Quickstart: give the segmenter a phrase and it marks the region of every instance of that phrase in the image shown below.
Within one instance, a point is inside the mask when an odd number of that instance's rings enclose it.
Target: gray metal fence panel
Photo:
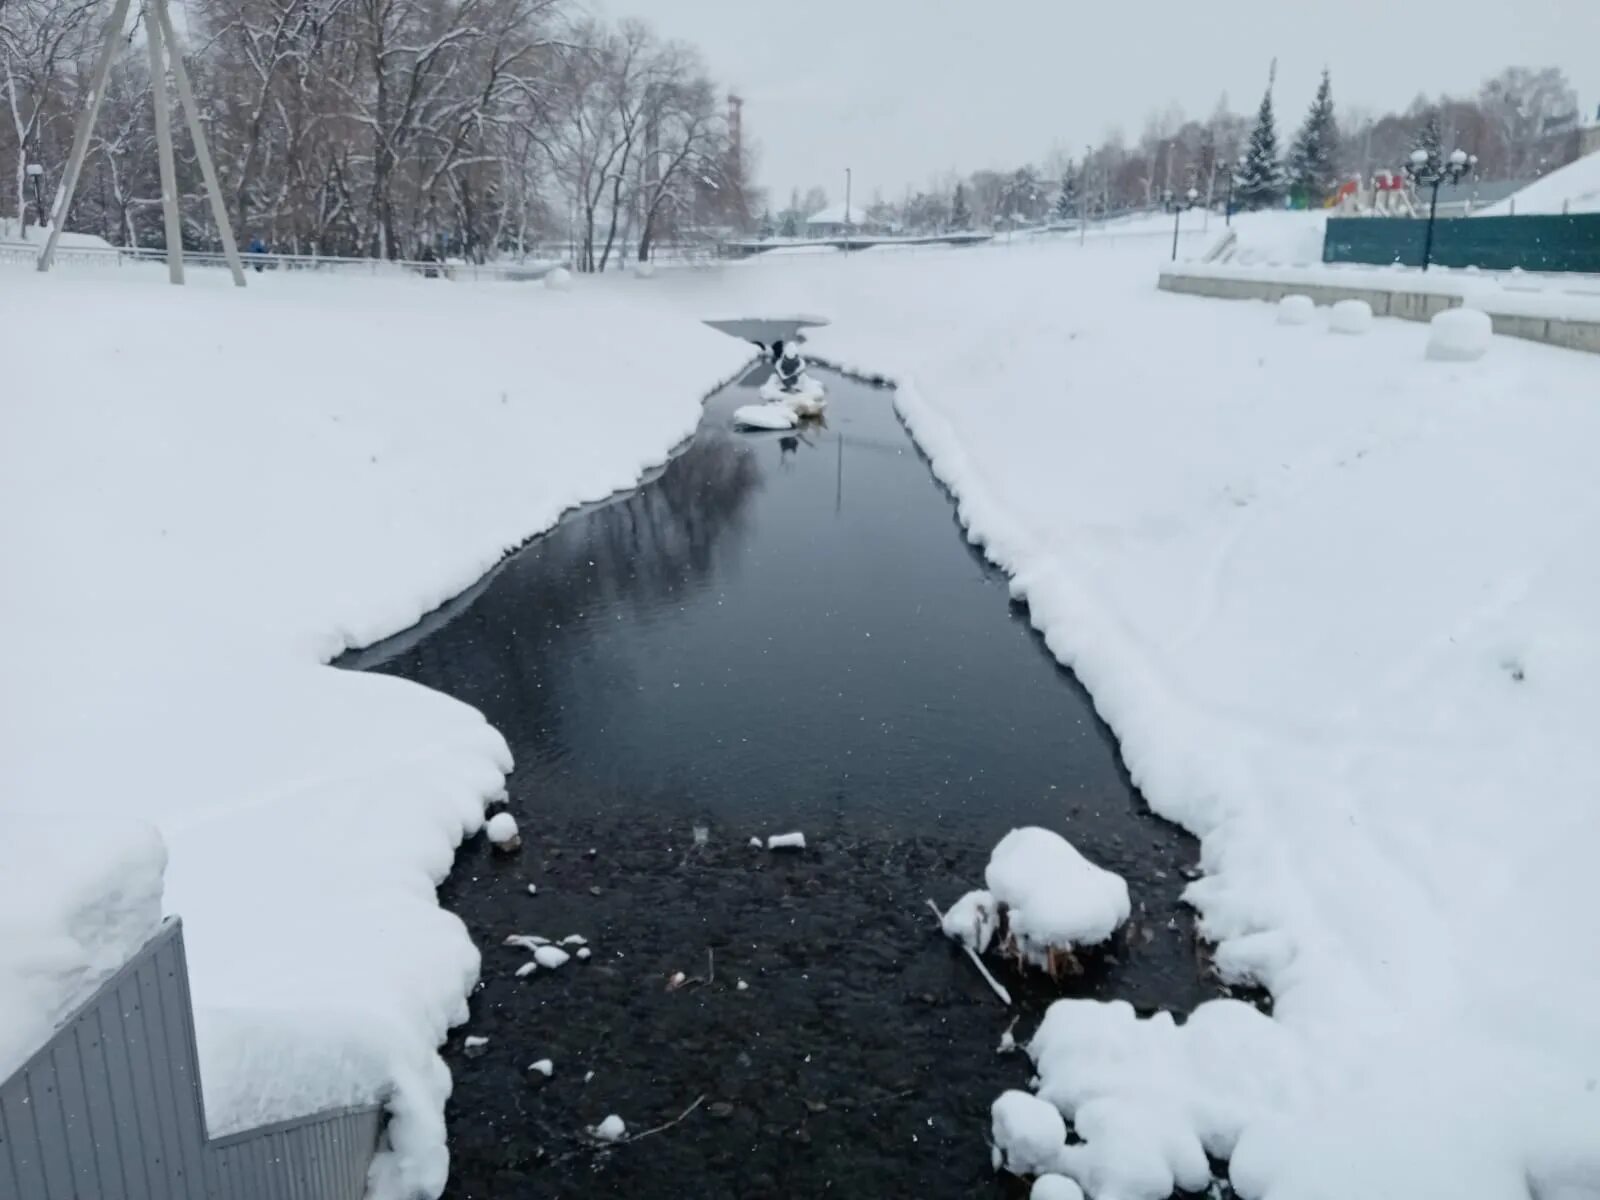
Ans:
[[[383,1109],[376,1105],[317,1114],[211,1141],[207,1137],[181,924],[173,919],[128,963],[98,989],[13,1076],[0,1082],[0,1198],[20,1200],[360,1200],[380,1135]]]

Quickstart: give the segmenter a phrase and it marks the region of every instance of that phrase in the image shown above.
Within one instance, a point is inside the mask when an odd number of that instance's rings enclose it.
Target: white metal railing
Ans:
[[[240,254],[248,271],[282,270],[374,275],[399,272],[462,281],[505,281],[534,280],[566,262],[542,260],[477,264],[458,260],[439,261],[397,260],[268,252]],[[135,263],[165,263],[166,253],[160,249],[58,245],[52,267],[95,266],[112,268]],[[28,243],[0,243],[0,263],[35,265],[42,248]],[[226,258],[221,253],[186,251],[183,256],[186,266],[226,268]]]

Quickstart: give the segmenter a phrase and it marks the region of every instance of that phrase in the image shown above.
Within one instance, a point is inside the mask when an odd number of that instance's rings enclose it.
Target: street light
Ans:
[[[36,206],[38,213],[38,224],[42,227],[47,224],[44,205],[42,197],[42,181],[44,169],[39,163],[31,163],[26,166],[26,174],[32,181]]]
[[[1422,260],[1422,269],[1425,273],[1430,265],[1439,190],[1443,182],[1448,181],[1454,186],[1476,166],[1477,157],[1457,147],[1444,161],[1434,164],[1427,150],[1419,148],[1412,152],[1404,170],[1414,185],[1432,187]]]
[[[1235,184],[1246,166],[1247,158],[1241,154],[1234,164],[1230,165],[1228,173],[1228,189],[1225,207],[1225,226],[1231,226],[1231,217],[1233,206],[1233,197]]]
[[[1182,212],[1195,207],[1200,196],[1194,187],[1190,187],[1182,198],[1183,203],[1179,203],[1169,191],[1164,194],[1174,213],[1174,229],[1171,258],[1175,262],[1177,253]]]
[[[846,227],[846,236],[850,234],[851,220],[851,187],[852,173],[851,168],[846,167],[846,191],[844,217],[844,223]]]

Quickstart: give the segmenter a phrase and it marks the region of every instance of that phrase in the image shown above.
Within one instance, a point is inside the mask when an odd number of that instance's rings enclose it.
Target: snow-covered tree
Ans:
[[[780,228],[780,236],[787,238],[794,238],[798,236],[799,228],[799,215],[796,209],[791,208],[784,213]]]
[[[1284,193],[1283,167],[1279,159],[1272,100],[1272,84],[1269,78],[1269,85],[1263,96],[1256,121],[1248,141],[1236,191],[1237,202],[1241,208],[1264,208],[1278,205]]]
[[[1329,73],[1325,68],[1315,96],[1291,147],[1287,165],[1290,188],[1311,207],[1318,207],[1339,187],[1338,159],[1339,134],[1333,103]]]
[[[970,229],[972,222],[971,214],[967,206],[964,185],[958,183],[955,189],[950,212],[950,225],[952,229],[960,231]]]
[[[1429,177],[1436,175],[1443,169],[1445,155],[1440,115],[1437,108],[1430,108],[1422,124],[1417,129],[1411,145],[1412,152],[1420,150],[1427,154],[1426,166],[1419,169],[1419,173]]]
[[[1077,174],[1073,165],[1070,161],[1063,173],[1062,180],[1054,211],[1057,220],[1065,221],[1079,216],[1079,196]]]

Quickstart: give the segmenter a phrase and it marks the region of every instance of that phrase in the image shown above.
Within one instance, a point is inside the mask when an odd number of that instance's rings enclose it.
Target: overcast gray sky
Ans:
[[[891,198],[945,171],[1005,167],[1042,159],[1054,145],[1077,150],[1115,125],[1137,138],[1147,115],[1175,101],[1195,115],[1207,115],[1225,90],[1235,111],[1255,110],[1271,58],[1277,55],[1280,134],[1299,120],[1324,64],[1331,68],[1336,102],[1379,109],[1405,106],[1420,92],[1468,92],[1505,65],[1564,67],[1589,115],[1600,105],[1600,0],[1228,0],[1223,4],[1156,0],[808,0],[602,0],[611,15],[643,15],[663,34],[698,44],[716,77],[745,97],[745,129],[759,149],[758,181],[770,189],[775,208],[786,202],[791,187],[822,184],[833,200],[843,199],[843,168],[853,168],[855,197],[869,201],[875,187]]]

